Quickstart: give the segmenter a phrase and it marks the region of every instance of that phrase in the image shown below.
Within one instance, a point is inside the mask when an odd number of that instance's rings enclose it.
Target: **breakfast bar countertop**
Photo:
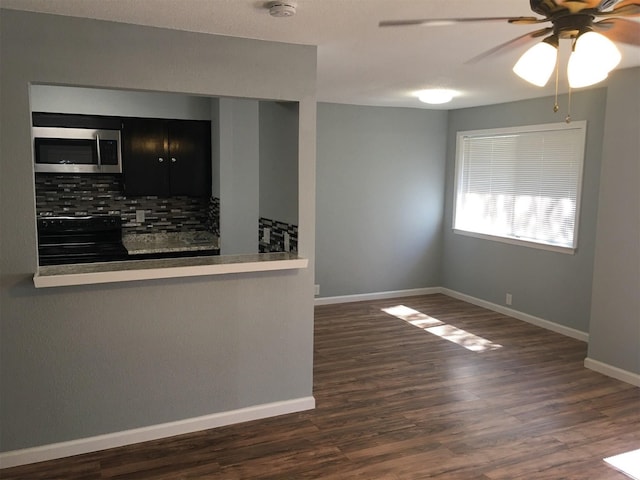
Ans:
[[[215,255],[181,258],[149,259],[62,265],[40,266],[33,279],[36,288],[94,284],[172,278],[215,275],[304,269],[308,267],[308,260],[291,253],[278,252],[280,253],[269,253],[221,256]]]
[[[210,250],[215,250],[219,249],[219,242],[217,236],[209,232],[201,231],[195,232],[172,232],[148,234],[127,234],[123,235],[122,242],[130,255],[162,253]]]

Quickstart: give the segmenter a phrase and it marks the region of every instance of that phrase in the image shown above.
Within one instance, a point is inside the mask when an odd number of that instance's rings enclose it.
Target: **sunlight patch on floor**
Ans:
[[[607,463],[617,470],[623,473],[631,478],[640,480],[640,449],[636,450],[604,459]]]
[[[463,330],[445,323],[435,318],[418,311],[402,305],[381,309],[386,313],[396,317],[405,321],[432,334],[462,346],[474,352],[479,352],[500,349],[502,346]]]

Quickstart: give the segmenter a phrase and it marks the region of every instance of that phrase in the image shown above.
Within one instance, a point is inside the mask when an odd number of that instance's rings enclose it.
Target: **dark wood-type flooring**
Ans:
[[[442,295],[423,296],[316,307],[314,387],[316,410],[245,423],[151,442],[0,471],[1,479],[285,479],[528,479],[623,480],[627,477],[605,464],[601,458],[640,448],[640,389],[583,368],[587,344]],[[498,344],[503,348],[481,352],[470,351],[381,311],[380,309],[401,304]]]

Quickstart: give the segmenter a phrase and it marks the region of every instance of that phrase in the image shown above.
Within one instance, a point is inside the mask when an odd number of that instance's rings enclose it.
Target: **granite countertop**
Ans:
[[[219,249],[219,244],[218,237],[209,232],[197,231],[199,232],[176,232],[149,234],[127,234],[123,235],[122,242],[130,255],[192,251],[213,250]]]
[[[114,262],[41,266],[34,276],[34,284],[38,288],[134,281],[170,278],[256,272],[299,269],[308,267],[308,260],[291,253],[272,253],[268,254],[233,255],[229,256],[200,256],[180,258],[129,260]]]
[[[41,276],[47,276],[117,272],[137,270],[147,270],[192,267],[202,267],[220,265],[230,265],[248,263],[258,263],[301,259],[297,254],[281,253],[235,255],[221,256],[209,256],[177,258],[140,260],[90,263],[40,266],[37,273]]]

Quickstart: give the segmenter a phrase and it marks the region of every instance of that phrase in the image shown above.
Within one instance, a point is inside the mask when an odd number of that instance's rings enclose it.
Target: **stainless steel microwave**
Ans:
[[[84,128],[44,127],[33,127],[35,172],[72,173],[122,173],[121,142],[121,132],[117,130],[111,130]]]

